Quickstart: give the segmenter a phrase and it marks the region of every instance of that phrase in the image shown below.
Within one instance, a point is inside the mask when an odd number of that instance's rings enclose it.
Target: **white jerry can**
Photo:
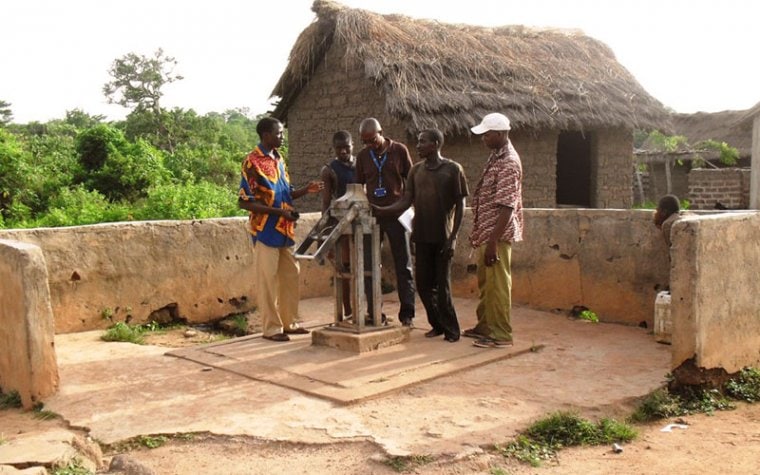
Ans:
[[[672,321],[670,308],[671,300],[671,295],[669,291],[662,291],[657,294],[655,302],[654,323],[654,337],[657,342],[671,344],[672,326]]]

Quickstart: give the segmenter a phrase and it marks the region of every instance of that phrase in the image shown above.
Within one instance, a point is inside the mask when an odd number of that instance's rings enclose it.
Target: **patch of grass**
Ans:
[[[105,320],[112,320],[113,314],[114,316],[114,310],[109,307],[105,307],[101,312],[101,318]]]
[[[534,467],[539,467],[543,461],[556,457],[556,450],[549,446],[534,441],[524,435],[519,435],[515,440],[504,446],[497,446],[496,450],[506,458],[514,458],[523,463],[527,463]]]
[[[18,392],[14,391],[7,393],[0,391],[0,410],[5,409],[14,408],[18,408],[22,407],[22,404],[20,396]]]
[[[237,314],[232,317],[233,324],[237,327],[240,332],[247,333],[248,329],[248,318],[246,314]]]
[[[596,313],[590,310],[585,310],[581,312],[580,311],[579,317],[580,319],[594,323],[599,323],[599,319]]]
[[[52,411],[44,409],[44,404],[39,403],[34,406],[33,411],[33,418],[41,420],[50,420],[55,419],[60,417],[58,414]]]
[[[489,471],[490,475],[510,475],[507,471],[500,467],[491,467]]]
[[[597,425],[598,432],[596,445],[619,442],[628,442],[634,440],[638,435],[637,430],[627,423],[618,422],[616,419],[602,418]]]
[[[673,394],[665,388],[657,389],[644,398],[629,418],[631,422],[647,422],[671,417],[702,413],[712,414],[715,410],[732,410],[735,406],[718,389],[707,389],[696,387],[685,387],[677,394]]]
[[[537,467],[544,461],[555,457],[558,450],[565,447],[584,445],[600,445],[615,442],[627,442],[634,439],[637,435],[636,429],[626,424],[606,418],[594,423],[571,412],[560,411],[538,420],[513,441],[506,445],[496,449],[505,457],[511,457],[528,464]]]
[[[686,414],[706,413],[711,415],[715,411],[735,409],[735,405],[717,389],[708,389],[688,387],[681,391],[680,397],[683,401],[683,407]]]
[[[117,322],[104,333],[101,337],[102,340],[112,342],[116,341],[119,342],[127,342],[137,344],[144,344],[144,337],[145,329],[139,325],[131,325],[121,322]]]
[[[80,460],[75,458],[64,466],[53,468],[51,475],[90,475],[94,474],[90,470],[83,466]]]
[[[629,418],[631,422],[645,422],[682,415],[684,414],[681,400],[678,396],[671,394],[666,388],[660,388],[647,395],[641,402]]]
[[[172,440],[179,440],[187,442],[195,439],[198,433],[188,432],[190,433],[181,433],[165,435],[142,435],[110,444],[100,443],[103,453],[110,454],[129,452],[145,448],[150,449],[155,449],[163,446]]]
[[[139,444],[147,448],[152,449],[158,448],[164,445],[169,439],[165,436],[160,435],[158,436],[139,436],[138,439]]]
[[[741,370],[739,374],[726,383],[726,394],[734,399],[741,400],[748,402],[756,402],[760,401],[760,370],[749,367]]]
[[[412,471],[417,467],[428,464],[434,461],[433,457],[429,455],[413,455],[409,456],[397,456],[391,457],[385,460],[383,463],[395,471],[400,473]]]

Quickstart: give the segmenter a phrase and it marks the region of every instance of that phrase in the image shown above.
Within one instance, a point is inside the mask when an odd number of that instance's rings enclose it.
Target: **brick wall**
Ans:
[[[537,133],[515,130],[510,133],[510,139],[521,158],[524,176],[523,185],[523,199],[525,207],[536,208],[546,207],[551,208],[555,206],[556,184],[556,145],[558,132],[552,131],[545,131]],[[447,137],[442,152],[444,156],[456,160],[463,166],[472,194],[482,173],[483,167],[489,155],[489,151],[478,136],[458,136],[451,138]]]
[[[298,188],[310,180],[319,178],[322,167],[333,158],[332,137],[335,132],[342,129],[348,130],[354,138],[355,154],[361,146],[358,134],[359,125],[364,118],[376,117],[383,127],[385,135],[394,139],[406,139],[398,134],[403,130],[399,123],[392,120],[385,110],[385,102],[380,90],[365,78],[364,69],[356,63],[344,61],[342,49],[332,47],[310,81],[303,89],[289,111],[287,121],[289,144],[289,171],[293,185]],[[307,195],[296,202],[297,209],[304,211],[318,211],[320,207],[318,195]]]
[[[750,169],[730,169],[693,169],[689,174],[689,200],[691,204],[691,209],[701,210],[708,209],[715,209],[718,203],[728,209],[748,209],[749,195]]]

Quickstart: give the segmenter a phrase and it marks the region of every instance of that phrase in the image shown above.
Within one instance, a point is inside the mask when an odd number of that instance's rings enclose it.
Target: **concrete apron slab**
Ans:
[[[486,349],[474,347],[466,337],[455,343],[446,342],[442,337],[426,338],[423,333],[429,329],[414,328],[410,333],[408,341],[391,346],[360,354],[312,344],[312,338],[308,335],[293,338],[288,342],[275,344],[258,336],[245,337],[204,347],[170,351],[167,355],[182,358],[249,378],[278,385],[343,404],[352,403],[386,394],[402,388],[507,358],[515,357],[530,351],[537,351],[543,345],[523,341],[510,348]]]

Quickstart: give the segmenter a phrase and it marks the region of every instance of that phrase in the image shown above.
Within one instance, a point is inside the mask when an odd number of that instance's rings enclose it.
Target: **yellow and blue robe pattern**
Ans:
[[[286,165],[276,149],[269,151],[260,144],[246,157],[242,165],[241,179],[239,193],[239,199],[246,201],[256,201],[269,207],[292,210],[292,190]],[[286,247],[294,245],[295,222],[279,216],[249,211],[249,231],[254,243],[259,242],[271,247]]]

